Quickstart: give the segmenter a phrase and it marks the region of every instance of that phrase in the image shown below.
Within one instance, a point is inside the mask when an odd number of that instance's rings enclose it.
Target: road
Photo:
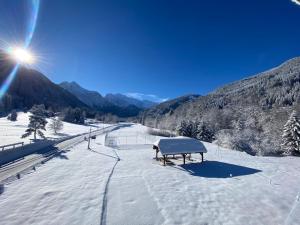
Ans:
[[[53,146],[41,149],[37,152],[29,155],[13,162],[6,164],[0,167],[0,182],[4,181],[11,178],[13,179],[19,176],[21,172],[27,170],[31,169],[35,169],[35,165],[46,162],[56,155],[61,154],[64,150],[82,142],[87,138],[88,138],[89,134],[84,134],[74,138],[61,142]],[[117,124],[92,132],[92,135],[100,135],[122,127],[125,125],[123,124]]]

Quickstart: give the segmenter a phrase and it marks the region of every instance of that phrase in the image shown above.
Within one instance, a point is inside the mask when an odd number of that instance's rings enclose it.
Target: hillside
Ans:
[[[102,107],[108,104],[107,103],[107,102],[98,92],[94,91],[87,90],[83,88],[78,84],[75,82],[63,82],[59,84],[60,86],[74,95],[81,101],[91,107]]]
[[[66,82],[66,81],[59,84],[60,86],[74,95],[80,100],[89,106],[95,108],[103,108],[107,107],[116,106],[124,108],[131,106],[134,106],[141,109],[149,108],[155,105],[157,104],[155,103],[150,101],[144,100],[140,100],[121,94],[110,94],[112,93],[107,94],[103,97],[101,94],[96,91],[94,91],[88,90],[82,87],[77,83],[73,81],[74,82]]]
[[[21,66],[18,71],[6,94],[4,96],[0,105],[0,111],[8,111],[14,109],[31,108],[35,104],[43,104],[47,107],[51,107],[57,109],[70,106],[71,107],[86,107],[88,106],[79,100],[74,96],[62,88],[51,81],[44,75],[38,71],[27,68]],[[6,59],[5,54],[0,52],[0,85],[2,86],[5,80],[8,76],[14,65]]]
[[[226,147],[232,148],[254,154],[272,154],[280,151],[281,132],[290,112],[298,107],[300,100],[300,57],[289,60],[275,68],[248,78],[226,85],[205,96],[201,96],[189,101],[181,102],[179,97],[173,104],[178,104],[175,109],[165,103],[159,105],[151,109],[146,111],[141,119],[144,124],[161,128],[175,129],[178,124],[183,120],[199,120],[204,122],[214,130],[218,143]]]
[[[121,94],[107,94],[105,97],[106,100],[111,103],[117,105],[124,107],[126,107],[132,105],[133,105],[139,108],[144,109],[152,107],[158,104],[147,100],[140,100]]]
[[[96,112],[97,111],[101,113],[110,113],[122,117],[128,117],[137,116],[142,109],[134,105],[119,106],[111,103],[102,97],[98,92],[86,90],[74,82],[71,83],[65,82],[60,85],[54,83],[43,74],[35,70],[22,66],[21,65],[6,94],[2,97],[0,104],[0,113],[10,112],[13,109],[30,109],[35,104],[44,104],[46,108],[50,107],[55,110],[60,110],[66,107],[70,107],[74,108],[77,107]],[[14,65],[9,59],[6,54],[0,51],[0,85],[2,86],[8,76]]]
[[[62,82],[60,85],[61,87],[75,96],[84,103],[93,109],[102,113],[110,113],[116,115],[120,117],[130,117],[137,116],[142,110],[151,106],[156,104],[149,101],[142,101],[137,99],[131,98],[121,94],[108,94],[104,97],[99,93],[97,91],[93,91],[85,89],[75,82]]]

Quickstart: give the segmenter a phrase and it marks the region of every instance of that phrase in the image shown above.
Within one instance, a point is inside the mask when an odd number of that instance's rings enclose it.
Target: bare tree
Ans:
[[[52,119],[51,117],[51,120],[49,124],[49,129],[53,131],[56,134],[63,129],[63,122],[59,119],[61,118],[57,118],[53,117]]]

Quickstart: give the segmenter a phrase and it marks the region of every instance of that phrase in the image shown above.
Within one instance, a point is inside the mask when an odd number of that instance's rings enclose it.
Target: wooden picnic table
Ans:
[[[204,153],[207,153],[207,150],[202,142],[196,139],[185,137],[175,137],[170,138],[163,138],[153,144],[153,149],[155,150],[156,154],[156,160],[158,160],[158,153],[160,152],[163,157],[163,164],[166,165],[167,157],[173,154],[173,158],[177,155],[181,155],[183,158],[183,162],[185,165],[187,154],[191,159],[191,154],[198,153],[201,155],[201,160],[203,163],[204,157]]]

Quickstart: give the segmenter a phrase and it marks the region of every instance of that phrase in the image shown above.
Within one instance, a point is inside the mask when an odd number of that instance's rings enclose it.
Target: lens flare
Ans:
[[[300,0],[293,0],[291,1],[298,5],[300,5]]]
[[[34,62],[34,57],[29,53],[28,48],[30,45],[36,28],[37,22],[40,3],[40,0],[29,0],[30,8],[30,16],[27,29],[27,34],[25,38],[24,45],[22,48],[14,48],[10,47],[7,51],[16,61],[17,63],[13,68],[12,70],[0,88],[0,100],[2,99],[15,77],[20,66],[20,64],[30,64]]]
[[[36,28],[38,16],[39,8],[40,4],[40,0],[30,0],[31,8],[31,15],[29,19],[28,26],[28,30],[27,35],[25,39],[24,49],[28,48],[31,42]]]
[[[10,54],[11,58],[17,62],[17,63],[27,65],[33,64],[35,61],[34,57],[33,56],[28,50],[22,48],[16,47],[18,48],[13,48],[9,49],[8,53]]]

